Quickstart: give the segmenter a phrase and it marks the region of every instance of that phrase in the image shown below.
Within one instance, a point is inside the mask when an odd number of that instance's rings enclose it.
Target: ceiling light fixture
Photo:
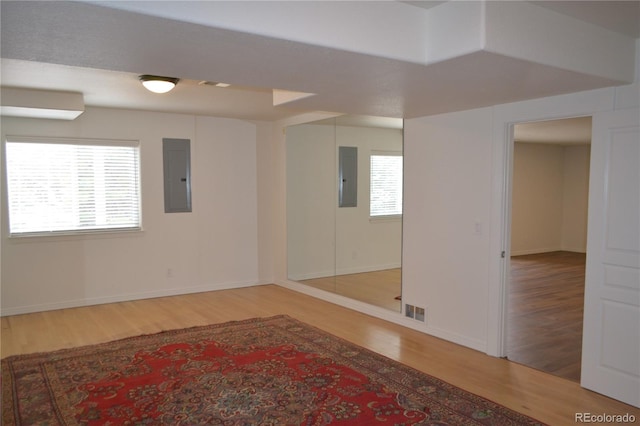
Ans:
[[[139,80],[141,81],[145,88],[152,92],[157,93],[165,93],[170,91],[175,87],[179,80],[178,78],[158,76],[152,75],[140,75]]]

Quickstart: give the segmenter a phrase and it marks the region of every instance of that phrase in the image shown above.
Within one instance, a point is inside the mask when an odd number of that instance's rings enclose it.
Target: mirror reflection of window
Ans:
[[[403,163],[402,152],[388,153],[377,153],[373,152],[370,158],[370,217],[375,217],[398,216],[402,215],[402,203]]]
[[[322,290],[400,312],[401,304],[402,180],[402,151],[403,137],[402,120],[376,117],[342,116],[331,119],[289,127],[286,132],[287,166],[288,279]],[[341,148],[348,147],[357,154],[356,164],[351,168],[357,174],[347,179],[358,184],[353,192],[355,199],[344,205],[344,167],[341,163]]]

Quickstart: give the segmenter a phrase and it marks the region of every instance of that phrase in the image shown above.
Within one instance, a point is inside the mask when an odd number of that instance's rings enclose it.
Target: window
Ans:
[[[8,137],[6,144],[6,162],[10,234],[14,236],[21,235],[49,235],[55,233],[70,233],[112,230],[134,230],[141,229],[139,167],[139,147],[137,141],[69,140]]]
[[[370,217],[392,216],[401,215],[402,209],[403,156],[399,153],[375,153],[371,155],[370,180]]]

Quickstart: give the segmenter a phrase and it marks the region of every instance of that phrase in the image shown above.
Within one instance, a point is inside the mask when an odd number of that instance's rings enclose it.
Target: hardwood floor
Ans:
[[[286,314],[460,387],[552,425],[574,425],[575,413],[633,414],[640,420],[640,410],[581,388],[578,383],[551,375],[502,359],[487,356],[479,352],[394,324],[274,285],[118,303],[6,317],[2,317],[1,356],[50,350],[102,342],[125,337],[171,329],[257,317]]]
[[[401,295],[401,268],[390,269],[363,273],[349,274],[305,280],[299,282],[300,283],[348,297],[357,300],[377,306],[396,311],[401,311],[401,300],[395,298]]]
[[[507,349],[508,359],[553,374],[579,382],[580,378],[585,272],[585,254],[559,251],[555,252],[513,257],[511,259],[511,282],[510,286]]]

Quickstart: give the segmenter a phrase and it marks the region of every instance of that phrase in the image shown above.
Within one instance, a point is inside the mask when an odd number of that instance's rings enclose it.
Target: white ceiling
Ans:
[[[273,107],[271,89],[239,86],[232,86],[225,88],[199,84],[200,81],[182,79],[173,91],[165,94],[152,93],[143,88],[138,79],[139,74],[106,70],[2,58],[1,65],[1,80],[3,86],[24,88],[79,92],[83,93],[85,105],[94,106],[168,112],[270,121],[285,118],[302,112],[283,107]]]
[[[571,0],[567,1],[551,0],[545,0],[543,1],[531,1],[535,4],[575,18],[601,26],[610,30],[636,38],[640,38],[640,2],[631,0],[617,1],[613,0],[607,1],[581,1]]]
[[[591,143],[592,125],[592,121],[591,117],[577,117],[572,118],[525,123],[521,123],[514,126],[514,141],[518,142],[556,144],[563,145],[582,145]]]
[[[576,0],[533,0],[532,3],[581,20],[586,21],[610,30],[636,38],[640,38],[640,2],[631,0],[624,0],[620,1],[612,0],[602,1],[590,0],[586,1]],[[432,8],[446,1],[426,0],[418,0],[416,1],[404,1],[404,3],[423,8]]]
[[[408,118],[613,85],[613,81],[487,52],[466,55],[429,66],[370,55],[177,21],[84,3],[62,2],[15,2],[3,0],[2,5],[2,65],[1,86],[83,92],[86,105],[219,116],[257,120],[277,120],[309,111],[331,111],[353,114]],[[559,2],[538,2],[541,6],[635,37],[640,36],[640,1],[565,1]],[[137,76],[144,73],[174,76],[182,79],[174,91],[163,95],[150,94],[138,83]],[[297,103],[273,107],[271,88],[308,92],[318,94]],[[221,81],[233,84],[228,89],[199,85],[200,80]],[[409,2],[402,7],[420,6],[416,12],[445,2]]]

